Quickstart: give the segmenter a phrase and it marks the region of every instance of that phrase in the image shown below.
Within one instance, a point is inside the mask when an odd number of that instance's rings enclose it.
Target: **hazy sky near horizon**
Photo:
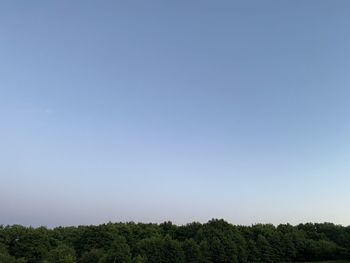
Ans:
[[[282,223],[317,222],[329,221],[350,225],[350,87],[350,1],[212,1],[194,0],[190,1],[1,1],[0,9],[0,224],[55,225],[95,224],[110,221],[160,222],[170,220],[178,224],[194,221],[204,222],[212,218],[222,218],[236,224],[248,224],[260,222]]]

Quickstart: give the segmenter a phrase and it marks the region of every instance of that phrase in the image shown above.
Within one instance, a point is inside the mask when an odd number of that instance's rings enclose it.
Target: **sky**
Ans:
[[[205,222],[213,218],[222,218],[233,224],[327,222],[350,225],[350,75],[350,2],[345,0],[276,1],[210,1],[204,0],[154,1],[0,1],[0,224],[19,224],[35,226],[98,224],[110,221],[161,222],[169,220],[179,225],[194,221]]]

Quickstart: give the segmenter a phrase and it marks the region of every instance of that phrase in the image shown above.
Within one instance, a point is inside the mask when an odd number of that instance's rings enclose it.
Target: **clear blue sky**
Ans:
[[[259,222],[283,223],[316,222],[330,221],[350,225],[350,14],[350,1],[219,1],[1,1],[0,9],[0,224],[48,225],[96,224],[109,221],[124,221],[161,222],[167,219],[179,224],[194,221],[204,222],[212,218],[223,218],[235,224],[249,224]]]

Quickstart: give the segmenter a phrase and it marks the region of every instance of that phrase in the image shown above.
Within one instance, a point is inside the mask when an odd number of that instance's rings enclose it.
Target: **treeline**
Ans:
[[[343,259],[350,259],[350,227],[345,227],[329,223],[317,224],[310,223],[294,226],[287,224],[282,224],[276,227],[269,224],[259,224],[251,226],[236,226],[221,220],[214,219],[204,224],[192,223],[178,227],[170,222],[160,224],[110,223],[97,226],[62,227],[48,229],[44,227],[34,228],[29,228],[18,225],[8,226],[0,226],[0,263],[139,263],[143,262],[152,263],[163,263],[199,262],[203,263],[216,262],[220,263],[251,262],[298,262]]]

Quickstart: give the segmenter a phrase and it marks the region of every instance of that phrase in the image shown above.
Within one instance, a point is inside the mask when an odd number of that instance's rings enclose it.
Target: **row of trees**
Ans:
[[[296,262],[339,259],[350,259],[350,227],[345,227],[329,223],[317,224],[302,224],[295,226],[287,224],[282,224],[276,227],[269,224],[259,224],[251,226],[238,226],[232,225],[222,220],[214,219],[205,224],[193,223],[178,227],[170,222],[159,224],[111,223],[95,226],[63,227],[48,229],[44,227],[34,228],[29,228],[17,225],[9,226],[0,226],[0,262],[7,263],[130,263],[175,263],[187,262],[192,263],[199,262],[203,263],[216,262],[220,263],[251,262]]]

